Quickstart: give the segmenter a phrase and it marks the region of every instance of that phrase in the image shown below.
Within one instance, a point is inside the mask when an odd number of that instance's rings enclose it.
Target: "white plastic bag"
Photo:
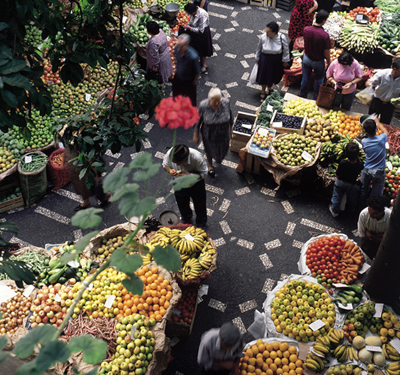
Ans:
[[[372,86],[368,86],[370,87],[367,87],[363,90],[356,94],[356,97],[364,104],[368,104],[372,101],[374,94],[374,90]]]
[[[256,82],[257,75],[258,71],[258,64],[254,64],[254,65],[249,78],[249,83],[251,84],[255,84]]]

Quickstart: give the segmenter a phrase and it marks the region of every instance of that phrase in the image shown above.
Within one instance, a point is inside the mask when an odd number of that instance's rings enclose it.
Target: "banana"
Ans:
[[[345,346],[343,345],[339,345],[334,351],[334,355],[336,358],[340,357],[345,349]]]
[[[320,364],[318,362],[311,358],[307,357],[305,364],[307,368],[308,368],[317,372],[321,371]]]
[[[354,348],[352,348],[353,356],[354,359],[358,361],[359,359],[358,354]]]
[[[323,344],[317,343],[314,345],[314,349],[316,349],[321,352],[326,354],[330,352],[330,349]]]
[[[348,357],[350,361],[352,361],[354,356],[353,357],[354,352],[353,348],[349,348],[347,349],[348,353]]]

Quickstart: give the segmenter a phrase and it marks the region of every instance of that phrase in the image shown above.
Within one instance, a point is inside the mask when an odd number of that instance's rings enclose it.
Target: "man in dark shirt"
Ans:
[[[345,193],[347,196],[347,200],[350,206],[354,209],[356,208],[358,200],[358,194],[360,190],[359,186],[355,183],[358,177],[363,168],[363,164],[359,158],[359,146],[354,142],[350,142],[346,145],[345,152],[347,159],[341,161],[336,172],[336,180],[334,186],[334,190],[329,209],[333,217],[337,217],[339,213],[342,199]]]
[[[302,76],[301,89],[299,95],[300,97],[307,98],[312,70],[314,70],[315,78],[313,100],[317,99],[320,86],[323,83],[325,75],[325,58],[329,66],[330,62],[330,51],[331,45],[329,35],[324,31],[322,26],[323,26],[330,15],[324,10],[320,10],[317,14],[315,24],[304,28],[304,53],[302,65]]]
[[[199,60],[199,56],[195,49],[189,46],[190,40],[190,36],[186,34],[181,34],[178,38],[177,44],[175,48],[175,55],[177,63],[175,75],[172,84],[173,96],[183,95],[190,98],[193,106],[196,106],[197,92],[197,82],[201,72],[201,69]]]

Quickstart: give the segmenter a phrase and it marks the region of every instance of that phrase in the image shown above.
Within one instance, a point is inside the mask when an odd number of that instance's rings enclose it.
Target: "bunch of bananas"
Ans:
[[[343,159],[345,158],[345,149],[348,143],[355,141],[351,137],[347,135],[341,137],[338,142],[329,141],[322,144],[321,149],[320,155],[319,159],[321,163],[325,162],[329,164],[335,163],[339,163]],[[360,147],[360,159],[365,162],[365,154],[362,148]]]
[[[391,375],[399,375],[400,373],[400,362],[398,361],[396,362],[392,362],[387,365],[385,369],[386,370],[386,374]]]
[[[197,258],[189,258],[185,263],[182,269],[182,280],[193,279],[195,279],[201,276],[204,271],[204,269]]]
[[[382,350],[386,358],[392,361],[399,361],[400,359],[400,355],[390,343],[384,343],[382,346]]]
[[[325,358],[320,357],[317,355],[312,353],[308,353],[306,358],[305,365],[307,368],[313,371],[318,372],[323,372],[325,365],[330,362]]]
[[[355,350],[352,345],[340,345],[334,350],[333,354],[336,359],[340,362],[342,363],[353,359],[358,360],[358,356]]]

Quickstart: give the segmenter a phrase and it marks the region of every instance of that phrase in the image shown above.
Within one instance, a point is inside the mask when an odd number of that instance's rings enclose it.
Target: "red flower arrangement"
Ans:
[[[180,95],[176,97],[169,97],[161,101],[155,110],[156,114],[155,118],[159,123],[162,128],[166,126],[170,129],[173,129],[181,127],[187,129],[193,126],[199,119],[199,115],[198,111],[196,107],[192,106],[191,101],[188,97],[184,97]]]

